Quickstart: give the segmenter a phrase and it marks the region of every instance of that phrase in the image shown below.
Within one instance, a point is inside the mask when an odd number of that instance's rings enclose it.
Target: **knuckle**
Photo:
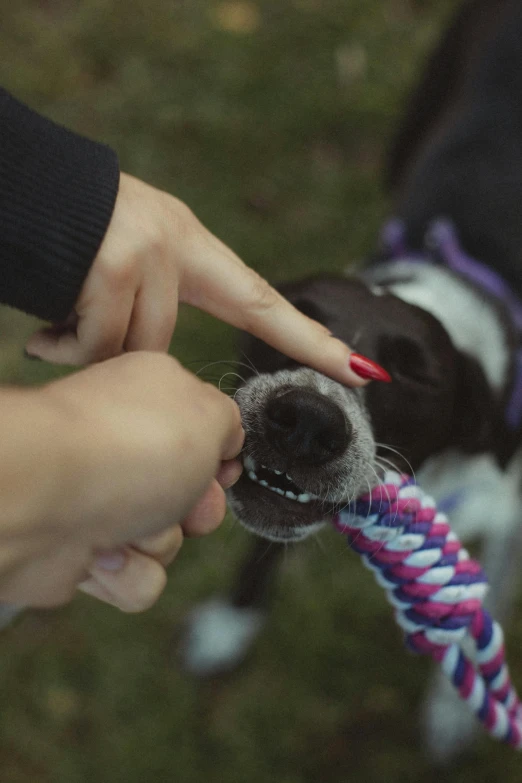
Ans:
[[[257,316],[262,315],[278,304],[281,298],[279,293],[263,278],[255,272],[253,272],[252,288],[251,295],[251,300],[247,305],[250,312]]]
[[[197,227],[199,222],[191,209],[182,201],[176,197],[172,196],[170,200],[170,208],[168,218],[170,231],[175,235],[177,241],[181,241],[192,236]]]
[[[146,255],[151,256],[154,258],[161,258],[165,251],[167,243],[167,238],[165,229],[161,220],[154,221],[151,221],[145,228],[142,250],[141,256]]]
[[[202,384],[205,398],[203,401],[209,414],[220,417],[227,416],[229,422],[233,425],[240,423],[240,415],[239,408],[235,402],[211,383],[206,382]]]
[[[136,273],[136,268],[138,265],[138,260],[135,253],[132,257],[127,257],[124,261],[120,260],[108,261],[105,263],[104,274],[105,283],[109,291],[121,292],[126,290],[134,284]]]
[[[241,423],[241,416],[239,407],[235,400],[230,397],[222,392],[216,389],[217,393],[219,396],[222,406],[226,406],[230,420],[230,424],[234,426],[239,426]]]
[[[212,532],[220,525],[224,518],[226,513],[226,497],[222,488],[216,486],[216,490],[211,497],[204,503],[196,507],[196,511],[190,515],[185,522],[183,528],[186,535],[191,538],[197,538],[208,534]]]
[[[226,396],[211,382],[202,382],[201,388],[203,395],[207,397],[210,403],[214,403],[217,405],[222,405],[222,398]]]
[[[242,423],[241,412],[237,403],[233,400],[227,397],[230,409],[230,422],[231,430],[238,433],[242,432]]]
[[[183,531],[178,523],[164,532],[146,540],[142,544],[138,544],[137,547],[140,551],[152,556],[164,565],[172,561],[178,553],[183,543]]]

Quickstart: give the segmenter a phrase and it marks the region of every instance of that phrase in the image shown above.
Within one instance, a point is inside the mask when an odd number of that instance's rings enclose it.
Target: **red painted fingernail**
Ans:
[[[350,355],[349,366],[361,378],[374,380],[388,383],[392,381],[392,379],[388,372],[379,365],[366,357],[357,353],[353,353]]]

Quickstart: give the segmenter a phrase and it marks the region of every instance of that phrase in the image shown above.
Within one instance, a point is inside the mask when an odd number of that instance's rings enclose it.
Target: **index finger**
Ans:
[[[253,270],[248,267],[223,243],[201,226],[201,231],[196,232],[180,251],[183,255],[183,272],[179,299],[259,338],[281,352],[302,364],[309,366],[349,386],[361,386],[367,382],[350,369],[351,350],[346,344],[331,335],[328,329],[300,312]]]
[[[240,409],[236,402],[224,394],[211,384],[207,384],[209,393],[214,397],[217,404],[215,408],[212,427],[221,429],[221,437],[219,438],[220,448],[220,460],[223,461],[233,460],[240,452],[243,446],[245,435],[242,425]],[[210,412],[208,408],[206,412]]]

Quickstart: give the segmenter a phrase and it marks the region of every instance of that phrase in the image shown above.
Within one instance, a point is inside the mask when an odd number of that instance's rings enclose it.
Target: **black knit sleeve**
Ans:
[[[119,184],[119,170],[116,154],[106,146],[93,142],[54,123],[31,110],[0,88],[0,301],[50,321],[63,321],[73,308],[85,278],[104,236],[112,214]]]

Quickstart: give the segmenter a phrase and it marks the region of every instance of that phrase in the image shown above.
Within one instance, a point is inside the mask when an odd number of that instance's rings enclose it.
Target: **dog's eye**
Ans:
[[[379,360],[392,376],[394,380],[412,381],[427,386],[436,386],[437,382],[425,351],[415,342],[409,338],[385,337],[380,345]]]

